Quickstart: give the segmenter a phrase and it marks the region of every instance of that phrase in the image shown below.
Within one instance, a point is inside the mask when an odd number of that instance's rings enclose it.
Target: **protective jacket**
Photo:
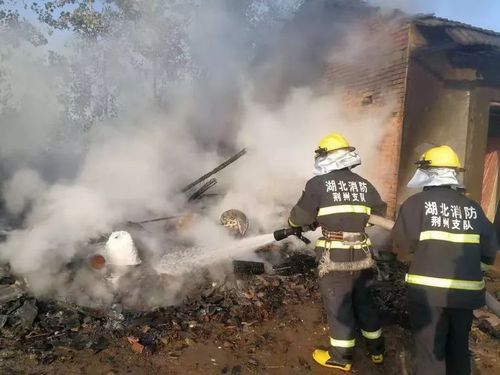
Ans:
[[[402,205],[393,231],[393,235],[397,248],[408,251],[414,255],[406,280],[408,287],[408,297],[411,302],[443,307],[473,309],[483,306],[485,302],[484,283],[480,264],[489,265],[493,264],[497,248],[497,237],[493,226],[487,219],[478,203],[469,199],[450,187],[441,186],[439,187],[427,187],[421,192],[411,197]]]
[[[324,232],[342,232],[364,234],[370,214],[385,216],[387,206],[371,183],[350,170],[346,168],[341,170],[335,170],[326,174],[316,176],[308,181],[301,197],[291,212],[289,220],[291,226],[303,226],[317,221]],[[348,245],[340,239],[339,241],[328,241],[329,238],[321,237],[316,244],[316,249],[320,251],[326,248],[333,250],[345,250],[343,251],[330,251],[330,257],[333,262],[350,262],[362,260],[366,255],[361,247]]]

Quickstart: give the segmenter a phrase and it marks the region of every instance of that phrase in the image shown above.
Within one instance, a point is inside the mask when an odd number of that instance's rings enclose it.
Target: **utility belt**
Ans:
[[[333,241],[353,242],[362,242],[366,240],[368,236],[364,233],[356,232],[341,232],[331,231],[325,228],[322,228],[322,232],[323,236],[326,240]]]
[[[324,228],[322,228],[323,237],[316,241],[316,247],[321,247],[327,249],[362,249],[369,252],[369,247],[371,246],[371,242],[365,233],[355,232],[340,232],[330,231]]]
[[[375,264],[370,250],[371,242],[365,233],[355,232],[337,232],[322,228],[323,237],[316,241],[316,248],[323,248],[323,252],[318,265],[319,276],[322,277],[331,272],[336,271],[352,272],[370,268]],[[351,257],[352,261],[335,262],[331,260],[330,250],[347,250],[351,252]],[[354,250],[363,250],[365,257],[360,260],[354,260]]]

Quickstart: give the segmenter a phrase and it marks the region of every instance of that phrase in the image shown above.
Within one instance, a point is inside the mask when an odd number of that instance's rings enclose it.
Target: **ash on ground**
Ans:
[[[167,352],[169,358],[180,358],[184,350],[197,342],[213,342],[228,350],[236,350],[240,344],[242,334],[251,327],[270,321],[290,321],[289,311],[295,306],[314,304],[321,306],[314,258],[304,253],[284,253],[279,264],[275,264],[271,274],[261,273],[261,269],[254,264],[247,268],[239,266],[240,271],[220,282],[206,281],[198,285],[176,306],[156,308],[148,311],[125,309],[120,303],[104,309],[87,308],[61,300],[41,300],[33,298],[20,282],[11,275],[7,266],[1,266],[0,272],[0,348],[0,370],[11,371],[16,368],[18,359],[26,355],[40,365],[50,364],[69,351],[88,350],[96,354],[126,337],[132,351],[143,354],[153,353],[160,349]],[[407,267],[400,262],[395,270],[395,282],[375,282],[372,288],[376,303],[384,318],[384,324],[407,326],[403,277]],[[491,335],[491,327],[479,320],[475,326]]]

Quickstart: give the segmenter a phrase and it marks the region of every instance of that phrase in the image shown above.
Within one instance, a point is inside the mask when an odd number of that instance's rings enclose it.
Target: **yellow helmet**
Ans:
[[[342,149],[346,149],[350,151],[354,151],[355,149],[354,147],[350,146],[346,138],[341,135],[337,133],[331,133],[320,140],[318,147],[314,152],[319,156],[325,155],[330,152]]]
[[[431,168],[453,168],[463,172],[463,169],[458,156],[454,150],[450,146],[444,145],[430,148],[422,155],[420,160],[416,163],[420,166],[419,167],[424,169]]]

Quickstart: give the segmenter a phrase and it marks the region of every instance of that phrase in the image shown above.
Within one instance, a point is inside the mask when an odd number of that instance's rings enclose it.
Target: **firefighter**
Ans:
[[[485,286],[481,267],[493,264],[497,248],[497,240],[493,225],[489,222],[479,204],[464,195],[457,176],[463,170],[458,157],[452,148],[444,145],[428,149],[417,163],[419,167],[408,186],[412,188],[423,188],[422,192],[412,196],[402,204],[393,232],[396,248],[408,251],[414,255],[406,279],[408,294],[408,308],[411,327],[415,343],[415,370],[417,375],[449,374],[458,375],[471,373],[471,368],[468,341],[472,320],[473,310],[485,305]]]
[[[315,153],[314,177],[308,181],[301,197],[293,208],[289,217],[289,225],[294,228],[320,224],[323,235],[316,243],[316,254],[319,261],[318,269],[320,290],[327,314],[330,331],[330,346],[328,350],[316,349],[313,353],[314,360],[323,366],[348,371],[352,368],[352,353],[355,345],[357,328],[361,328],[361,333],[367,340],[368,347],[373,363],[383,363],[384,345],[380,322],[376,311],[373,306],[368,286],[373,276],[372,266],[374,262],[370,252],[370,242],[365,232],[370,213],[385,216],[386,205],[372,184],[351,170],[361,164],[361,159],[344,137],[336,133],[332,133],[322,139]]]

